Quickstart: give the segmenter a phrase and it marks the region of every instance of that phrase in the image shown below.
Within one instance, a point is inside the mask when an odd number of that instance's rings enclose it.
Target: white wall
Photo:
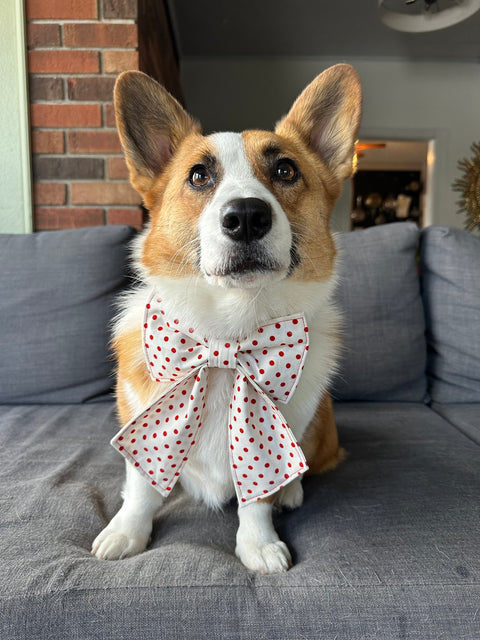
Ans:
[[[26,83],[25,43],[24,30],[24,4],[18,0],[0,0],[0,75],[1,79],[0,108],[0,233],[16,233],[32,231],[32,213],[28,107]]]
[[[414,62],[406,60],[351,59],[335,60],[324,58],[231,58],[183,58],[181,70],[181,80],[189,111],[201,120],[206,132],[214,130],[241,130],[247,128],[271,128],[277,119],[287,111],[292,101],[305,85],[326,67],[337,62],[349,62],[355,66],[361,77],[364,94],[364,110],[361,131],[361,136],[373,138],[435,139],[435,174],[432,192],[433,204],[431,224],[463,227],[464,217],[456,214],[459,194],[451,190],[451,184],[460,174],[457,167],[458,160],[470,156],[470,143],[480,140],[480,65],[476,63]],[[345,228],[349,205],[349,198],[345,191],[335,216],[337,229]]]

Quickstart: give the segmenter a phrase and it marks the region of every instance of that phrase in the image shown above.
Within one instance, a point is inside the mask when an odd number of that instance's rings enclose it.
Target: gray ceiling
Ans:
[[[180,57],[200,56],[334,56],[340,59],[350,57],[390,57],[411,59],[480,61],[480,11],[464,22],[444,30],[421,34],[407,34],[394,31],[383,25],[377,17],[377,0],[168,0],[172,22],[175,30]]]

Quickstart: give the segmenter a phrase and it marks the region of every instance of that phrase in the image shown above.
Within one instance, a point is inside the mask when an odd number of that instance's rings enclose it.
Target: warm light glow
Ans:
[[[433,170],[433,168],[435,161],[435,156],[434,145],[429,145],[427,153],[427,164],[428,170]]]
[[[364,143],[357,141],[356,146],[356,152],[360,151],[372,149],[376,149],[385,148],[387,144],[383,143]]]

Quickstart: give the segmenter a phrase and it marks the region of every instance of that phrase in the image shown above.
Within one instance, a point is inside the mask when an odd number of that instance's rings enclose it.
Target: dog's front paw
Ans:
[[[280,507],[293,510],[299,507],[303,504],[303,499],[304,495],[301,480],[302,479],[298,478],[288,484],[279,491],[276,504]]]
[[[99,559],[106,560],[116,560],[132,556],[141,552],[146,548],[149,537],[148,535],[118,530],[109,525],[97,536],[92,545],[92,549],[91,553]]]
[[[261,544],[253,541],[249,542],[238,543],[235,553],[241,561],[248,569],[264,574],[269,574],[285,572],[289,569],[292,564],[291,556],[286,544],[279,540],[265,544]]]

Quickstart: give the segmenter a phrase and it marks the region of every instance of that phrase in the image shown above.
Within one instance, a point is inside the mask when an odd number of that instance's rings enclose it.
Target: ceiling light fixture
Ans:
[[[474,15],[480,8],[480,0],[378,0],[378,6],[379,16],[382,22],[389,27],[398,31],[417,33],[440,30],[454,25]]]

